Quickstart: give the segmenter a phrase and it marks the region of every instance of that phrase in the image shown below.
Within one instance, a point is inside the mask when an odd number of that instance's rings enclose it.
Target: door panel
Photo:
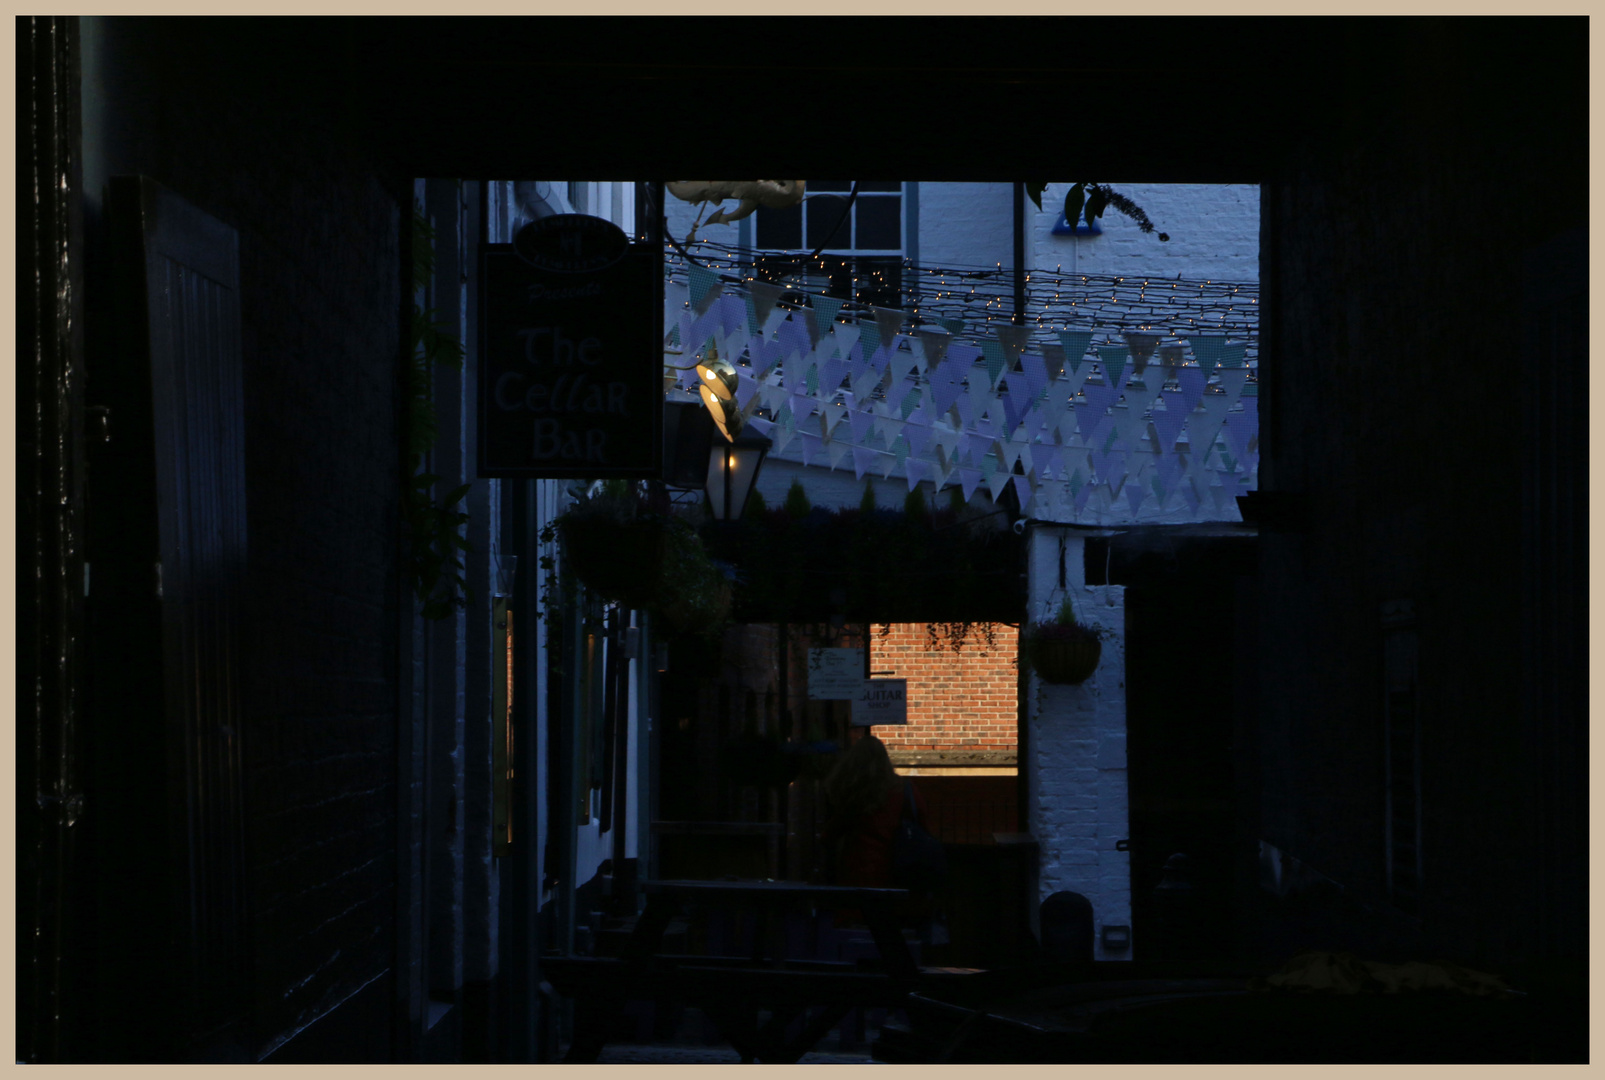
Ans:
[[[131,242],[139,245],[132,283],[143,298],[150,385],[151,462],[154,466],[157,565],[151,577],[159,608],[162,712],[159,733],[166,776],[167,895],[178,1037],[207,1044],[222,1027],[244,1015],[248,965],[238,657],[246,550],[245,493],[237,233],[146,178],[114,178],[112,203]]]

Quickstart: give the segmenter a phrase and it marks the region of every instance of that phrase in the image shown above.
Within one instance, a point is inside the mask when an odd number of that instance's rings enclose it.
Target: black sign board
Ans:
[[[644,244],[631,244],[620,228],[601,218],[571,214],[542,218],[522,228],[512,244],[483,244],[481,264],[481,363],[479,375],[479,476],[488,477],[559,478],[656,478],[661,474],[662,424],[660,254]]]

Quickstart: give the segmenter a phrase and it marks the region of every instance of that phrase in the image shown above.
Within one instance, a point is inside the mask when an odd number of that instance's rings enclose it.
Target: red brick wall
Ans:
[[[893,624],[885,637],[879,625],[871,633],[871,669],[879,677],[899,677],[908,679],[908,726],[875,728],[875,733],[893,752],[918,750],[1014,751],[1017,733],[1017,628],[1003,623],[994,625],[995,644],[989,651],[984,641],[967,640],[957,653],[945,647],[930,648],[925,624]]]

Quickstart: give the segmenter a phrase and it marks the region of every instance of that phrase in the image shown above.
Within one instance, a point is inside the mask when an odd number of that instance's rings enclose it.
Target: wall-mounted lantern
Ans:
[[[706,487],[714,518],[721,521],[735,521],[740,519],[764,459],[771,445],[770,439],[752,432],[745,432],[730,441],[715,440],[710,452]]]
[[[735,393],[740,380],[734,367],[712,347],[694,364],[704,411],[695,408],[695,402],[671,401],[665,404],[665,484],[675,489],[704,488],[716,521],[739,521],[771,443],[767,437],[745,430],[745,418]]]

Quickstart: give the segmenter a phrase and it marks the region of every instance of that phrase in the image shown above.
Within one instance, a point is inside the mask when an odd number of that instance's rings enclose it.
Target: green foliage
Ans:
[[[1074,624],[1079,622],[1076,614],[1071,596],[1067,593],[1057,612],[1057,621],[1061,624]]]
[[[561,543],[562,559],[543,556],[540,565],[546,573],[542,603],[550,624],[566,599],[575,597],[580,584],[593,599],[651,611],[676,634],[710,641],[719,638],[730,617],[731,585],[723,569],[710,558],[693,524],[642,497],[629,481],[611,480],[592,486],[591,492],[542,529],[542,544]]]
[[[402,514],[409,538],[408,572],[424,618],[442,619],[466,605],[473,594],[465,576],[464,553],[473,549],[463,534],[469,515],[457,509],[471,487],[466,483],[435,499],[432,494],[441,477],[424,471],[438,432],[432,389],[434,368],[440,364],[460,371],[464,361],[464,347],[436,324],[433,313],[413,304],[408,355],[405,368],[405,442],[409,467],[403,490]],[[434,234],[423,214],[415,209],[412,220],[413,242],[412,282],[415,292],[428,286],[434,266]]]
[[[1085,202],[1085,183],[1075,183],[1066,195],[1063,210],[1064,220],[1073,226],[1082,212]]]
[[[929,512],[923,490],[923,486],[917,485],[905,496],[903,511],[905,516],[909,521],[917,523],[926,523],[929,519]]]
[[[859,506],[859,513],[866,515],[872,514],[876,508],[876,498],[872,478],[866,477],[864,491]]]
[[[1155,227],[1144,210],[1128,197],[1106,185],[1087,182],[1078,182],[1072,186],[1066,194],[1063,211],[1065,221],[1073,225],[1081,217],[1090,228],[1109,206],[1134,221],[1143,233],[1155,233]],[[1047,182],[1026,182],[1024,188],[1038,209],[1042,209],[1042,196],[1047,186]],[[1169,235],[1160,231],[1158,238],[1162,243],[1169,240]]]
[[[807,516],[811,509],[811,503],[800,480],[793,480],[788,491],[784,506],[785,513],[792,518],[800,519]]]
[[[1102,215],[1108,203],[1108,190],[1098,185],[1093,185],[1087,196],[1084,209],[1084,218],[1089,227]]]
[[[738,622],[785,622],[798,625],[845,619],[846,623],[935,623],[932,645],[956,650],[969,641],[993,642],[996,623],[1018,623],[1022,608],[1022,538],[993,520],[945,510],[929,515],[916,503],[913,512],[855,508],[794,514],[782,510],[744,518],[737,528],[708,526],[702,536],[715,558],[735,567],[733,604]]]
[[[761,516],[767,513],[768,509],[766,501],[759,490],[755,487],[750,491],[742,516]]]

